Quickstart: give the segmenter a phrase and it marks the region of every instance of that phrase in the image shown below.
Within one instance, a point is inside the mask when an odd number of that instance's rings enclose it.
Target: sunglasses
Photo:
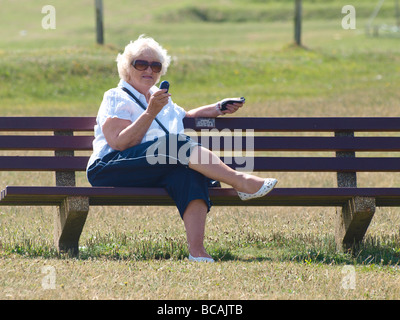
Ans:
[[[154,62],[156,61],[150,62],[143,60],[134,60],[132,63],[132,65],[136,70],[141,71],[147,70],[147,69],[150,65],[151,70],[155,73],[157,73],[161,72],[162,68],[162,64],[159,62]]]

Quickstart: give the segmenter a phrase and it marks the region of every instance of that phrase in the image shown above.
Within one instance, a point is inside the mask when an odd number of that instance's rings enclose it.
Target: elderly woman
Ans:
[[[236,112],[244,103],[227,104],[227,110],[221,111],[220,102],[187,111],[172,102],[170,93],[165,89],[158,89],[155,85],[166,72],[171,60],[166,51],[154,39],[141,36],[137,40],[127,45],[123,54],[119,54],[117,58],[118,73],[121,79],[117,88],[110,89],[105,93],[98,114],[92,153],[87,168],[87,177],[92,186],[139,187],[164,187],[175,203],[184,222],[188,242],[189,260],[214,262],[203,246],[206,216],[211,207],[208,189],[210,178],[230,185],[237,191],[240,198],[245,200],[266,195],[278,182],[274,179],[266,179],[236,171],[227,166],[213,153],[183,134],[183,117],[215,117]],[[164,147],[172,145],[176,146],[175,153]]]

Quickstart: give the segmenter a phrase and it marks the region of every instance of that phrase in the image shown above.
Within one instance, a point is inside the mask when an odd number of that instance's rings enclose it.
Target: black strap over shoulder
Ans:
[[[144,110],[146,110],[146,108],[140,100],[129,90],[125,87],[121,87],[122,90],[124,91],[135,100],[140,107]],[[155,120],[158,124],[164,131],[168,136],[169,132],[161,122],[156,118],[155,119]]]

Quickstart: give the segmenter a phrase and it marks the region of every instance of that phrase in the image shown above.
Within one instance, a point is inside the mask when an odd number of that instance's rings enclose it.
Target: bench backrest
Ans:
[[[217,119],[193,118],[183,119],[189,135],[195,136],[202,144],[216,151],[230,149],[236,151],[243,149],[243,154],[223,155],[222,159],[229,165],[235,168],[243,168],[247,160],[251,159],[252,171],[277,171],[336,172],[341,173],[365,171],[370,172],[400,172],[400,156],[388,156],[387,152],[400,152],[400,118],[390,117],[382,118],[258,118],[222,117]],[[58,185],[74,185],[75,181],[72,177],[75,171],[85,171],[89,155],[92,149],[94,117],[0,117],[0,171],[54,171],[60,176]],[[15,156],[14,150],[33,150],[54,151],[54,155]],[[327,152],[327,156],[298,156],[298,152]],[[372,157],[356,157],[356,152],[385,152]],[[297,152],[295,156],[265,154],[271,151]],[[86,155],[76,155],[74,151],[88,151]],[[368,135],[355,136],[355,132],[360,133],[368,133]]]

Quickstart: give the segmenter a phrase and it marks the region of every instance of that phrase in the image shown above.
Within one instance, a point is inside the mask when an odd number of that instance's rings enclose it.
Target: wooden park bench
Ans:
[[[255,118],[221,117],[216,119],[185,119],[185,127],[203,132],[202,143],[210,141],[209,146],[219,145],[220,150],[232,148],[232,143],[225,136],[236,129],[235,136],[250,150],[253,146],[247,142],[254,141],[254,172],[286,172],[330,172],[337,173],[337,187],[287,187],[281,184],[265,197],[242,202],[232,188],[210,188],[210,196],[214,206],[320,206],[339,207],[335,235],[338,248],[348,247],[362,240],[377,207],[400,206],[400,189],[393,186],[357,188],[357,172],[400,172],[400,157],[389,153],[400,151],[400,138],[391,133],[400,132],[400,118]],[[140,206],[144,205],[169,206],[175,205],[163,188],[128,188],[77,186],[74,173],[85,170],[92,146],[95,117],[0,117],[0,171],[55,171],[55,185],[49,186],[34,185],[6,186],[7,181],[1,181],[1,206],[57,206],[55,238],[55,245],[59,251],[79,254],[78,243],[90,206]],[[229,160],[232,167],[243,167],[243,158],[225,156],[224,161]],[[356,152],[374,152],[374,156],[356,156]],[[33,149],[35,155],[15,155],[16,150],[32,154]],[[355,132],[369,132],[369,135],[355,136]],[[246,140],[254,129],[254,139]],[[207,141],[207,133],[212,133]]]

